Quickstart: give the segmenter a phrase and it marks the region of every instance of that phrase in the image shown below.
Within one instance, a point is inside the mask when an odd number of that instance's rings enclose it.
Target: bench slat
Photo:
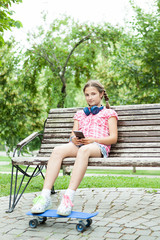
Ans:
[[[148,152],[150,153],[146,152],[140,152],[136,151],[138,152],[133,152],[119,153],[115,153],[111,152],[109,156],[110,157],[145,157],[149,158],[152,157],[156,157],[160,158],[160,152]]]
[[[131,115],[125,116],[119,116],[119,120],[125,120],[125,121],[129,120],[133,121],[138,120],[155,120],[153,119],[157,120],[155,119],[160,119],[160,114],[155,115],[151,114],[153,115],[135,115],[129,116]]]
[[[121,131],[129,131],[127,132],[132,131],[160,131],[160,126],[153,125],[155,126],[120,126],[118,129],[119,133]]]
[[[121,110],[125,110],[123,109],[128,110],[133,110],[148,109],[160,109],[160,105],[159,103],[155,104],[157,103],[153,104],[142,104],[128,105],[111,106],[111,108],[118,110],[116,111]]]
[[[149,158],[153,157],[156,158],[160,158],[160,153],[137,153],[139,152],[135,153],[130,153],[131,152],[127,153],[121,153],[117,154],[119,153],[116,154],[110,153],[110,156],[108,156],[112,158],[115,157],[121,157],[125,158],[132,157],[137,158],[144,157]],[[44,152],[42,153],[41,153],[37,156],[42,157],[47,157],[49,158],[52,152]]]
[[[71,132],[73,125],[72,123],[55,123],[54,126],[54,128],[52,124],[47,124],[46,127],[45,132],[54,132],[54,130],[57,132],[63,132],[63,130],[66,132],[70,130],[70,132]],[[159,126],[155,125],[153,126],[119,126],[118,131],[145,131],[143,130],[148,131],[156,131],[156,130],[160,131],[160,124]],[[57,127],[57,131],[56,129]],[[63,128],[65,129],[62,129]],[[69,129],[66,129],[67,128]]]
[[[128,121],[145,120],[160,120],[160,114],[155,115],[151,114],[153,115],[135,115],[129,116],[131,115],[124,115],[126,116],[120,115],[119,117],[119,121]],[[60,122],[60,121],[64,122],[64,117],[65,119],[65,121],[73,122],[73,118],[74,114],[67,114],[67,115],[62,113],[60,114],[55,114],[53,115],[49,114],[47,121],[47,123],[54,122]]]
[[[139,166],[152,167],[160,167],[160,159],[158,158],[144,158],[146,157],[140,158],[131,158],[133,157],[123,158],[114,157],[112,158],[90,158],[89,161],[88,166],[130,166],[141,167]],[[24,158],[26,157],[23,157],[19,158],[14,158],[13,157],[12,162],[15,166],[16,164],[31,165],[46,165],[48,161],[49,158],[47,157],[36,157]],[[63,161],[63,165],[73,165],[75,161],[75,158],[65,158]]]
[[[160,159],[158,158],[134,158],[130,157],[126,158],[121,158],[115,157],[117,158],[106,158],[108,159],[100,158],[90,158],[89,161],[88,166],[120,166],[118,167],[127,166],[132,166],[139,167],[143,166],[148,167],[159,167],[160,165]],[[63,165],[73,165],[74,163],[74,159],[70,158],[65,158],[63,161]]]
[[[147,132],[141,131],[143,132],[119,132],[119,137],[153,137],[160,136],[160,131],[151,131]],[[44,135],[44,139],[51,138],[67,138],[69,139],[70,134],[70,130],[69,132],[52,132],[54,133],[50,132],[45,132]]]
[[[160,142],[160,138],[154,137],[119,137],[118,140],[119,143],[124,142],[128,142],[132,143],[139,142]]]
[[[131,110],[146,109],[160,109],[160,105],[159,103],[155,104],[157,103],[153,104],[143,104],[127,105],[111,106],[112,109],[119,110]],[[77,110],[81,110],[84,108],[82,107],[74,107],[72,108],[65,108],[65,113],[70,112],[76,112]],[[55,113],[64,112],[64,108],[59,108],[55,109],[50,109],[50,113]]]
[[[111,145],[115,147],[113,148],[136,148],[134,147],[139,148],[146,148],[150,147],[148,148],[152,147],[156,147],[154,148],[160,147],[160,143],[159,142],[157,143],[151,143],[153,142],[149,143],[143,142],[145,143],[138,142],[140,143],[118,143],[114,145]]]
[[[142,115],[149,115],[156,114],[160,114],[160,109],[144,109],[144,110],[142,109],[138,110],[140,109],[135,110],[131,109],[133,110],[123,111],[125,110],[120,111],[116,110],[119,116],[123,116],[132,115],[130,116],[139,115],[137,116]]]
[[[135,136],[137,137],[129,136],[122,136],[118,138],[118,142],[141,142],[139,141],[144,142],[160,142],[160,138],[158,138],[155,136],[152,137],[152,136],[143,137],[143,135],[141,136]],[[69,134],[65,134],[61,133],[59,136],[59,134],[55,135],[57,134],[49,134],[44,136],[43,144],[44,143],[48,143],[52,141],[53,143],[58,141],[59,140],[61,142],[63,138],[63,142],[65,138],[66,142],[68,142],[69,138],[70,135]]]
[[[132,132],[133,134],[134,130],[136,132],[140,131],[138,132],[149,131],[160,131],[160,126],[159,126],[153,125],[155,126],[119,126],[118,128],[118,132]],[[66,130],[65,125],[64,123],[63,128],[61,126],[56,128],[46,128],[44,133],[68,133],[70,134],[72,130],[72,127],[71,127],[67,129]]]
[[[160,131],[140,131],[142,132],[138,131],[137,132],[135,131],[133,132],[119,132],[118,135],[120,137],[128,137],[126,136],[135,137],[147,137],[147,136],[149,137],[160,136]]]
[[[135,121],[131,120],[119,120],[118,122],[118,126],[137,126],[154,125],[160,125],[160,120],[158,119],[154,119],[150,120],[133,120]],[[47,127],[52,128],[50,127],[55,127],[59,126],[59,123],[61,127],[62,125],[67,123],[66,128],[67,126],[71,127],[73,126],[73,122],[74,122],[72,118],[71,119],[67,118],[64,119],[66,120],[59,118],[61,119],[51,119],[47,121],[46,126]]]
[[[155,142],[160,142],[160,138],[154,137],[122,137],[124,138],[120,137],[118,139],[119,144],[120,143],[135,143],[152,142],[150,143]],[[64,142],[62,143],[67,143],[69,140],[69,135],[68,137],[58,138],[44,138],[42,142],[44,144],[49,144],[60,143]]]
[[[47,120],[47,124],[53,124],[54,125],[56,123],[65,123],[63,122],[68,123],[72,123],[72,125],[74,121],[73,118],[68,118],[67,116],[64,120],[64,118],[57,118],[49,119]]]
[[[159,142],[157,143],[149,143],[143,142],[145,143],[118,143],[114,145],[111,146],[117,149],[118,148],[149,148],[147,147],[152,148],[150,147],[160,148],[160,144]],[[54,144],[42,144],[41,148],[43,149],[44,148],[48,148],[52,149],[56,146],[55,142]],[[57,142],[59,145],[58,139]],[[65,141],[64,142],[65,144]]]
[[[131,153],[129,152],[133,153],[137,152],[135,153],[152,153],[153,156],[154,154],[155,153],[160,153],[160,149],[158,148],[142,148],[144,149],[138,148],[134,148],[130,149],[132,148],[120,149],[113,149],[112,147],[111,152],[112,153]],[[51,153],[53,150],[53,148],[44,148],[40,150],[40,153],[48,153],[46,152]]]
[[[118,121],[118,126],[148,126],[152,125],[150,126],[155,125],[160,125],[160,120],[156,120],[158,119],[154,120],[144,120],[138,121],[140,120],[130,121],[123,121],[125,120],[121,121]]]
[[[72,130],[73,125],[73,121],[71,122],[67,123],[69,122],[65,123],[67,122],[58,122],[60,123],[57,122],[53,124],[51,123],[46,123],[46,128],[66,128],[70,127]]]
[[[117,108],[111,108],[117,111],[118,115],[122,116],[122,115],[126,116],[124,115],[146,115],[159,114],[160,112],[160,108],[155,108],[153,109],[154,108],[145,109],[147,108],[142,109],[144,108],[140,109],[134,109],[130,108],[129,110],[125,109],[122,108],[121,110]],[[76,110],[72,110],[72,109],[70,110],[66,108],[65,109],[65,113],[63,108],[63,111],[60,109],[56,109],[56,111],[50,111],[49,115],[50,114],[51,117],[51,114],[55,113],[57,114],[63,112],[63,114],[67,113],[66,114],[66,117],[68,112],[73,114],[73,115],[78,111]]]
[[[150,148],[152,147],[144,148],[121,148],[117,149],[113,147],[111,149],[111,154],[112,152],[115,153],[124,153],[135,152],[144,153],[142,152],[148,153],[152,153],[152,154],[156,153],[160,153],[160,148]]]

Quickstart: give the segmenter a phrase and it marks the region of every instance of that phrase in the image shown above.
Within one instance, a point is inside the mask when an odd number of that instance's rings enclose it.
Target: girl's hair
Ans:
[[[95,87],[99,92],[100,93],[104,92],[103,93],[105,94],[103,95],[106,102],[106,108],[110,109],[108,108],[110,108],[109,102],[108,104],[109,99],[105,90],[103,86],[99,81],[95,80],[89,80],[85,85],[83,89],[83,92],[85,92],[85,89],[88,87]]]

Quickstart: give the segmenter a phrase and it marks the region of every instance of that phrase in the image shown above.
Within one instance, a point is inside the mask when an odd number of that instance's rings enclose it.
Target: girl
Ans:
[[[68,189],[66,191],[62,199],[60,206],[58,207],[57,214],[61,215],[66,216],[70,215],[73,207],[73,201],[76,189],[77,189],[85,174],[88,165],[88,161],[89,157],[103,157],[107,158],[110,150],[111,144],[116,144],[118,135],[117,130],[117,121],[118,117],[116,112],[110,109],[108,102],[108,97],[104,88],[97,80],[91,80],[86,83],[83,90],[85,97],[87,103],[89,107],[87,107],[82,110],[77,112],[74,117],[74,123],[69,143],[59,146],[55,147],[48,162],[44,185],[41,195],[34,199],[34,204],[31,210],[32,213],[41,213],[52,207],[50,194],[52,187],[59,173],[63,159],[67,157],[76,157],[75,163],[72,172],[71,178]],[[85,138],[79,139],[74,135],[74,130],[79,130],[83,132]],[[106,102],[106,107],[102,107],[101,103],[103,96]]]

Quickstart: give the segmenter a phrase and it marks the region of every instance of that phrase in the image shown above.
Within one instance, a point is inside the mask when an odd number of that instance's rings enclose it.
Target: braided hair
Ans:
[[[103,93],[101,92],[105,93],[103,95],[106,102],[106,108],[108,108],[109,110],[110,106],[108,100],[109,102],[109,100],[108,96],[103,86],[99,81],[95,80],[89,80],[85,85],[83,89],[83,92],[85,92],[85,89],[88,87],[94,87],[100,92],[98,93]]]

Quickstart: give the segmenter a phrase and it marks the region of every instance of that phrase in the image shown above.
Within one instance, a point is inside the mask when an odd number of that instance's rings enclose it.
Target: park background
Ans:
[[[43,131],[44,122],[51,108],[59,108],[79,106],[85,106],[85,100],[83,96],[82,87],[90,78],[99,79],[105,87],[110,99],[110,105],[117,105],[155,103],[159,103],[160,97],[160,12],[160,0],[144,1],[131,1],[127,0],[119,1],[114,0],[111,6],[108,1],[84,1],[79,4],[75,1],[37,1],[5,0],[1,1],[0,52],[0,112],[1,116],[0,129],[0,135],[1,151],[6,145],[9,152],[13,150],[17,143],[35,131]],[[37,148],[36,142],[30,150]],[[11,13],[13,9],[16,13]]]

